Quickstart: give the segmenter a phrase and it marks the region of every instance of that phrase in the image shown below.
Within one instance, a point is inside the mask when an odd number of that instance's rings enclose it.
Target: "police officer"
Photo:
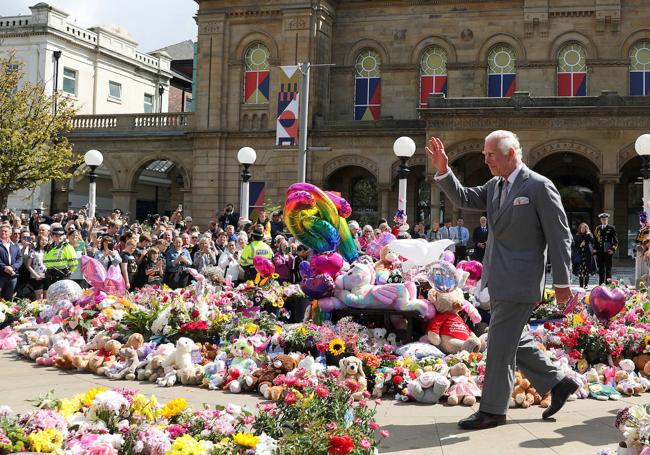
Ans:
[[[618,245],[617,235],[614,227],[608,224],[609,214],[605,213],[600,213],[599,217],[601,224],[596,226],[594,230],[595,245],[594,254],[595,255],[599,274],[599,284],[603,284],[611,280],[612,258]]]
[[[43,263],[46,268],[44,285],[46,290],[51,284],[64,279],[68,279],[77,268],[79,264],[79,260],[74,247],[67,242],[63,226],[57,223],[52,225],[52,237],[53,241],[47,247],[43,259]]]
[[[245,280],[251,280],[255,279],[256,271],[253,265],[253,258],[257,256],[261,256],[269,259],[273,259],[273,253],[271,247],[263,241],[264,235],[264,227],[261,225],[256,225],[251,233],[252,241],[242,249],[240,260],[240,264],[244,271],[245,272],[244,277]]]

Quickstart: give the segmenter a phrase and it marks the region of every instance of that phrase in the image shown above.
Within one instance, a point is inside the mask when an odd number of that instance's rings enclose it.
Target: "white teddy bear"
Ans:
[[[168,387],[174,385],[177,381],[177,377],[176,372],[180,370],[184,370],[192,367],[193,365],[191,353],[196,348],[194,343],[190,338],[182,337],[177,340],[175,349],[166,357],[162,365],[165,372],[165,376],[157,380],[157,383],[162,386]]]

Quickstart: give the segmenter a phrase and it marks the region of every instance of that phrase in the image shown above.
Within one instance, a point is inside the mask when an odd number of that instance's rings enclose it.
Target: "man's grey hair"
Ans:
[[[518,136],[514,133],[510,131],[504,130],[497,130],[489,134],[485,139],[486,143],[493,140],[497,140],[497,147],[504,155],[507,154],[509,149],[512,148],[515,150],[517,156],[521,161],[522,157],[522,151]]]
[[[43,223],[39,225],[39,229],[44,228],[49,230],[51,227],[50,225],[46,223]]]

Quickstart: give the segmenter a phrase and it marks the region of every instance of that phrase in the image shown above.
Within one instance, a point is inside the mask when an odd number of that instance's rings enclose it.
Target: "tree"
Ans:
[[[73,118],[76,112],[70,100],[64,97],[50,96],[46,94],[44,85],[23,81],[23,66],[12,53],[5,57],[0,57],[0,208],[5,208],[9,194],[17,190],[34,188],[43,183],[56,179],[70,178],[72,169],[82,160],[73,153],[72,146],[64,135],[71,129]],[[53,112],[56,102],[56,113]]]

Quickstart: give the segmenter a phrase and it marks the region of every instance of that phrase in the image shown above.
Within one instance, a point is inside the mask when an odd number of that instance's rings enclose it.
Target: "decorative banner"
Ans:
[[[280,89],[278,95],[278,114],[276,128],[276,145],[288,145],[293,146],[297,144],[298,140],[299,118],[299,83],[301,79],[301,74],[298,70],[298,66],[281,66],[280,85]]]
[[[367,121],[376,121],[380,119],[381,113],[381,77],[356,77],[355,82],[355,105],[354,120]]]
[[[587,74],[575,72],[573,73],[559,73],[557,77],[558,81],[558,87],[557,92],[558,96],[586,96],[586,86]]]
[[[259,218],[259,212],[264,209],[266,189],[265,188],[265,182],[261,181],[251,181],[249,185],[249,215],[249,219],[255,221]]]
[[[516,88],[516,74],[489,74],[488,79],[488,97],[512,97]]]
[[[428,105],[428,98],[430,94],[441,93],[447,94],[447,75],[427,75],[425,76],[421,76],[420,81],[420,107],[426,108]]]

